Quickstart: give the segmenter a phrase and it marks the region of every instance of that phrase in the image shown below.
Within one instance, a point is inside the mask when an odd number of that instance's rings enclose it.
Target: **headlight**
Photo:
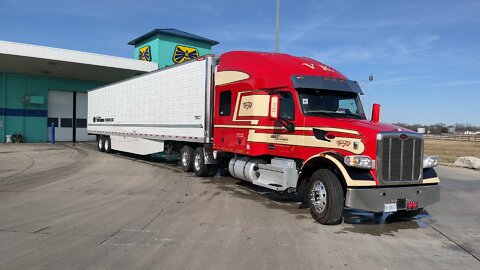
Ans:
[[[435,167],[439,165],[439,158],[436,156],[425,156],[423,160],[423,168],[431,168]]]
[[[346,156],[344,159],[344,163],[349,166],[354,167],[366,169],[374,169],[375,167],[375,161],[370,158],[371,157],[365,156],[361,156],[354,155],[350,156]]]

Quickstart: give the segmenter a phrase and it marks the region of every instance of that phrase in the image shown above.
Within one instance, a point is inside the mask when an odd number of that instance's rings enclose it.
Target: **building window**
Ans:
[[[229,116],[231,113],[231,91],[229,90],[230,91],[225,91],[220,93],[220,98],[219,115],[222,116]]]
[[[79,128],[87,128],[87,119],[76,119],[76,127]]]
[[[58,118],[51,118],[49,117],[47,121],[47,126],[50,127],[51,127],[51,124],[54,123],[54,127],[56,127],[57,129],[58,125]]]
[[[60,123],[61,123],[61,127],[72,127],[72,118],[61,118]]]

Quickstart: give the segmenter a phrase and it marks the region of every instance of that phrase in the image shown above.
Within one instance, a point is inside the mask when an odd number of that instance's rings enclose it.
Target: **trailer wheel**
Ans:
[[[194,149],[191,147],[187,145],[185,145],[181,150],[180,162],[180,166],[182,170],[186,172],[190,172],[193,171],[193,163]]]
[[[208,166],[205,164],[204,153],[203,148],[201,147],[197,147],[194,154],[194,172],[196,176],[203,177],[208,176],[210,175],[210,171]]]
[[[111,145],[111,141],[110,137],[104,137],[105,141],[104,139],[104,149],[106,153],[111,153],[112,151]]]
[[[310,212],[313,218],[321,224],[328,225],[338,224],[342,222],[342,216],[344,205],[344,194],[342,186],[339,179],[334,173],[327,169],[318,169],[311,177],[309,192],[309,200]]]
[[[408,211],[404,210],[400,210],[392,214],[394,217],[399,218],[412,218],[416,216],[422,212],[423,210],[423,208],[419,208],[419,209]]]
[[[104,138],[106,138],[102,135],[100,136],[99,137],[97,143],[97,147],[100,152],[104,152],[105,150],[105,143]]]

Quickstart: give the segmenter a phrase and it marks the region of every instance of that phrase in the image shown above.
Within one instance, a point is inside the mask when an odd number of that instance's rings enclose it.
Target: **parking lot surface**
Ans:
[[[98,153],[93,144],[20,144],[2,144],[0,148],[0,269],[480,269],[480,172],[456,168],[438,167],[443,187],[440,203],[430,207],[414,220],[394,220],[388,215],[377,217],[367,212],[348,210],[344,211],[344,224],[326,227],[313,221],[307,209],[299,209],[299,204],[277,194],[228,177],[201,178],[182,172],[172,163],[147,160],[131,155]]]

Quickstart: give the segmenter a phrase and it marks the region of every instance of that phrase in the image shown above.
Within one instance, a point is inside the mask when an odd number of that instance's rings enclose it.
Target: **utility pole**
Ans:
[[[280,12],[280,0],[277,0],[276,3],[276,26],[275,43],[275,52],[279,53],[279,30]]]

